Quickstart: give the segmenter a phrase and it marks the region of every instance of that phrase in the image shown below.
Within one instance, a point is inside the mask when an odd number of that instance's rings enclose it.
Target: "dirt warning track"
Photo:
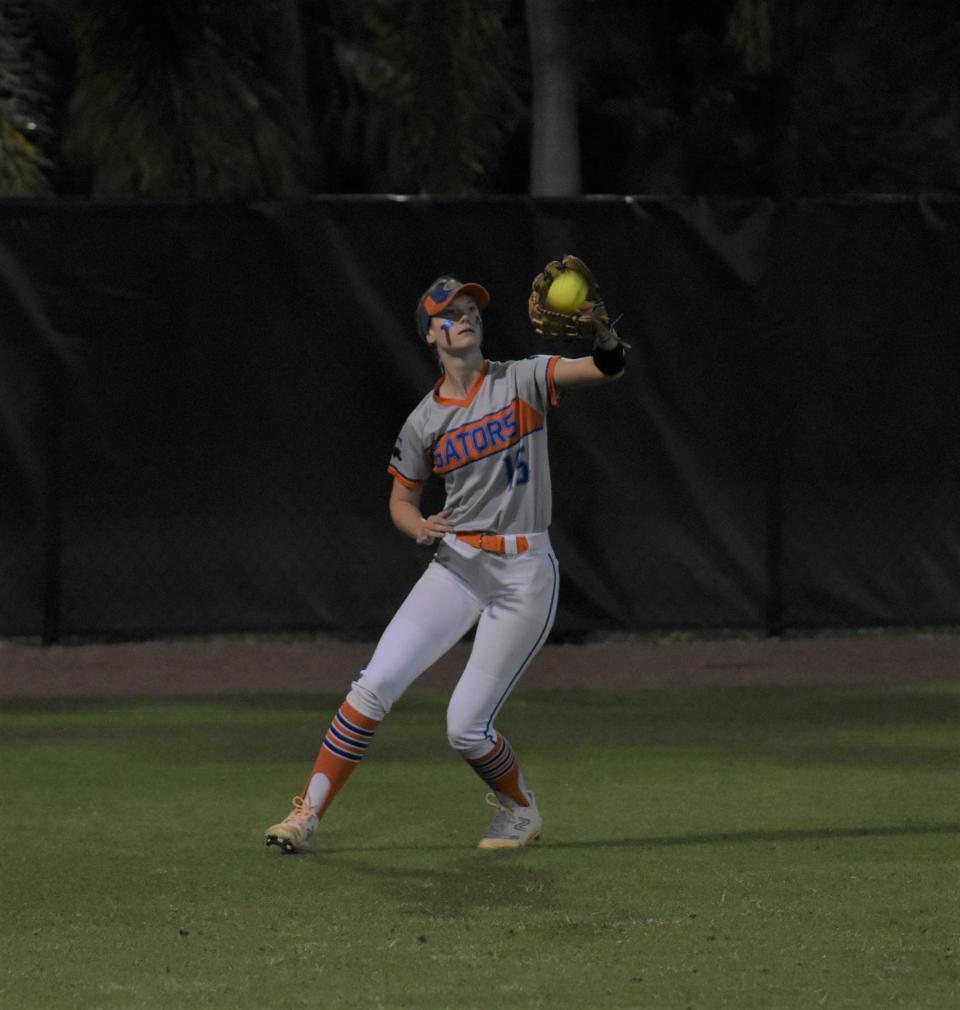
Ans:
[[[700,641],[608,641],[582,645],[548,644],[521,679],[517,690],[712,684],[788,684],[901,682],[960,679],[960,635],[923,634],[791,639],[743,639]],[[238,639],[76,645],[47,647],[0,643],[0,698],[151,697],[343,692],[367,662],[374,644],[326,639],[280,642]],[[427,671],[412,688],[453,686],[466,660],[470,645],[463,642]]]

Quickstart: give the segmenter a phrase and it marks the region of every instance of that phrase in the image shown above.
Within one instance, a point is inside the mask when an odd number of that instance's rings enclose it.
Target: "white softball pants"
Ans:
[[[355,708],[372,719],[382,719],[412,683],[477,625],[472,650],[447,707],[448,742],[466,759],[476,759],[489,752],[496,741],[495,718],[527,667],[545,642],[555,619],[559,584],[558,564],[544,534],[542,544],[526,553],[510,557],[490,554],[468,546],[440,544],[437,554],[384,631],[367,667],[353,684],[348,699]]]

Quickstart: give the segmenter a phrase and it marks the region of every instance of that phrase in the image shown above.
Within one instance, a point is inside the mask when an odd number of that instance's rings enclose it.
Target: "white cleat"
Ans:
[[[534,794],[528,791],[529,806],[522,806],[510,797],[500,793],[488,793],[486,798],[488,803],[498,809],[489,827],[477,847],[484,849],[519,848],[539,838],[542,830],[542,819],[537,807]]]
[[[313,808],[299,796],[293,799],[293,809],[283,821],[268,828],[266,835],[266,846],[277,845],[284,854],[294,854],[308,851],[312,848],[313,840],[319,825],[319,820]]]

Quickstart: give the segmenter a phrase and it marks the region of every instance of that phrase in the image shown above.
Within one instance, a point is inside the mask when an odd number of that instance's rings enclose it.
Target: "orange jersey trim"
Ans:
[[[400,473],[392,464],[387,468],[387,472],[393,476],[397,480],[405,487],[411,490],[415,490],[423,486],[427,482],[413,480]]]
[[[443,376],[438,380],[434,386],[433,394],[436,402],[446,406],[468,406],[476,396],[482,384],[488,373],[490,364],[489,360],[484,359],[483,367],[480,374],[469,391],[466,398],[461,399],[441,396],[439,390],[444,380]]]
[[[433,473],[442,475],[479,460],[496,454],[515,445],[528,435],[543,428],[545,424],[544,416],[528,403],[518,398],[505,408],[444,433],[431,447],[433,459]]]
[[[557,365],[561,359],[559,355],[551,358],[548,363],[546,375],[551,405],[556,407],[559,402],[559,393],[556,384],[554,375]]]

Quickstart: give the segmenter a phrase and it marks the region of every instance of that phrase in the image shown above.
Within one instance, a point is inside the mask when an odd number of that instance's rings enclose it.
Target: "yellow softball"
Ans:
[[[581,308],[587,297],[589,289],[588,281],[580,274],[572,270],[565,270],[553,281],[547,292],[546,300],[549,308],[557,312],[565,314],[574,314]]]

